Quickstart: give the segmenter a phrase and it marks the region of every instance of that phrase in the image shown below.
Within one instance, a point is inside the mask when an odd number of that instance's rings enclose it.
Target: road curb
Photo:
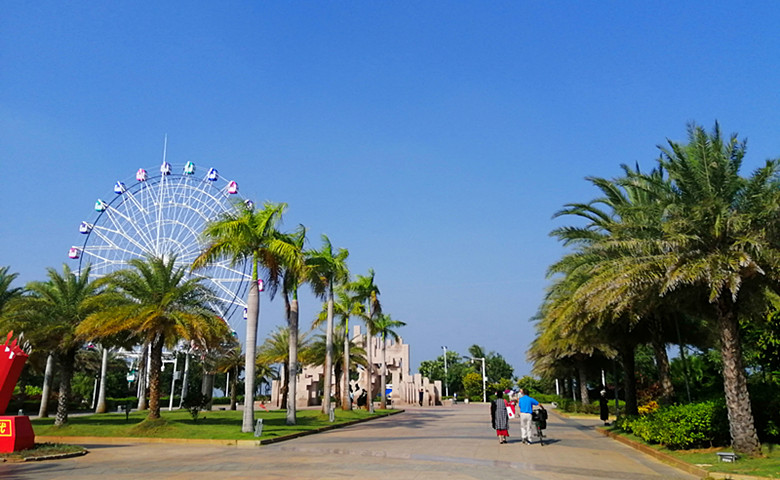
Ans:
[[[193,439],[171,438],[129,437],[97,437],[75,436],[36,436],[36,441],[42,443],[48,442],[53,443],[86,444],[106,444],[110,445],[121,444],[166,443],[230,446],[245,447],[254,447],[276,443],[301,437],[383,418],[406,412],[402,409],[365,418],[337,424],[329,425],[315,429],[277,437],[260,440],[218,439]]]

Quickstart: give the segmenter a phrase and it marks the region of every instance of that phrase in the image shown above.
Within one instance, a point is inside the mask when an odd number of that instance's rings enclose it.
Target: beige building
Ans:
[[[386,379],[388,389],[392,388],[391,405],[397,407],[412,405],[419,405],[421,390],[423,406],[441,405],[441,381],[432,382],[418,374],[411,375],[409,368],[410,362],[410,346],[401,339],[397,342],[387,339],[386,346],[387,374]],[[305,366],[297,378],[296,399],[296,407],[304,407],[321,405],[321,391],[323,383],[323,366]],[[371,373],[359,366],[359,379],[351,382],[352,392],[359,392],[361,388],[367,390],[368,380],[372,382],[374,395],[378,395],[381,387],[382,341],[374,336],[371,340],[373,366]],[[282,381],[273,381],[271,399],[277,407],[281,405],[280,392]],[[355,326],[353,330],[353,341],[361,345],[365,345],[365,335],[361,333],[361,326]],[[332,393],[335,397],[335,385],[337,381],[334,377],[332,384],[334,388]]]

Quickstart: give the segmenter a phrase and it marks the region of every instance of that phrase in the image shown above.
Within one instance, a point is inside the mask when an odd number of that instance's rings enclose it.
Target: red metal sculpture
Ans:
[[[5,413],[20,374],[29,355],[17,343],[17,339],[11,340],[14,332],[10,332],[4,344],[0,345],[0,415]],[[34,433],[28,416],[0,416],[0,451],[4,453],[28,449],[34,447]]]

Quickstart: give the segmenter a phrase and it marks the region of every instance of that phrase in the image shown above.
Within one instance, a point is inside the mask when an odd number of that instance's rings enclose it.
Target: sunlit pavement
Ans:
[[[635,480],[694,479],[698,477],[680,471],[604,436],[594,430],[597,420],[567,419],[552,414],[548,420],[547,445],[524,445],[519,442],[519,421],[510,422],[510,442],[501,446],[490,426],[489,406],[484,403],[449,407],[410,408],[404,413],[361,424],[260,447],[199,446],[173,443],[126,445],[87,445],[90,451],[87,456],[54,461],[8,464],[0,464],[0,476],[3,480],[22,479],[219,479],[342,479],[346,478],[399,479],[478,479],[482,480],[499,479],[618,479]]]

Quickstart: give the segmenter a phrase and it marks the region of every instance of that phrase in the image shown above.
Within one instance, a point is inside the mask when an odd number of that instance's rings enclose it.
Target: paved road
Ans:
[[[86,456],[55,461],[9,464],[0,464],[0,478],[4,480],[31,479],[218,479],[332,479],[365,478],[395,480],[405,479],[490,480],[522,479],[569,480],[596,479],[634,480],[697,479],[593,431],[594,421],[567,419],[550,414],[547,430],[549,445],[524,445],[517,441],[519,426],[515,420],[510,425],[510,442],[500,446],[490,425],[488,406],[471,404],[451,407],[413,408],[401,414],[362,424],[261,447],[194,446],[181,444],[89,445],[90,453]]]

